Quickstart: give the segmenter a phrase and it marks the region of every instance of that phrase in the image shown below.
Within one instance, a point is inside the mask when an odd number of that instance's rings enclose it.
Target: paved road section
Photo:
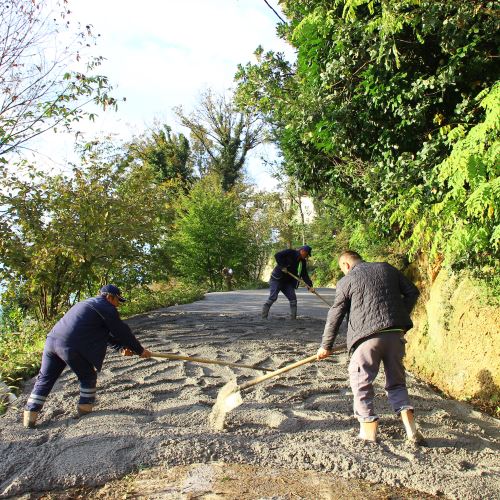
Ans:
[[[219,311],[220,313],[233,314],[246,313],[257,316],[260,314],[263,304],[268,297],[269,293],[268,289],[260,290],[248,290],[229,292],[219,292],[206,294],[204,300],[190,304],[172,307],[168,310],[175,311],[181,311],[198,313]],[[305,316],[322,320],[326,320],[329,307],[319,297],[303,288],[297,289],[298,311],[298,316]],[[280,293],[279,297],[270,310],[269,318],[277,317],[285,319],[289,312],[289,305],[288,301],[284,295]],[[320,288],[315,290],[329,303],[333,304],[335,294],[335,290],[330,288]]]

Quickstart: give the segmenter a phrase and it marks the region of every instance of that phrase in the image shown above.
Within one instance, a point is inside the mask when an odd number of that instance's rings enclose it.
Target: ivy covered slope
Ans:
[[[315,197],[319,212],[330,221],[330,237],[322,240],[329,251],[316,251],[327,259],[340,244],[357,248],[369,256],[382,255],[396,248],[411,260],[423,255],[434,272],[424,280],[429,286],[441,266],[453,271],[466,270],[486,280],[486,287],[498,291],[498,279],[495,274],[500,248],[499,210],[500,191],[498,151],[500,92],[498,54],[500,9],[495,2],[416,0],[282,0],[281,5],[288,21],[278,26],[279,34],[297,49],[297,61],[291,64],[280,54],[257,49],[257,63],[240,66],[237,74],[239,102],[241,106],[260,110],[282,152],[285,168]],[[334,273],[325,261],[319,265],[325,277]],[[485,349],[499,349],[492,344]]]

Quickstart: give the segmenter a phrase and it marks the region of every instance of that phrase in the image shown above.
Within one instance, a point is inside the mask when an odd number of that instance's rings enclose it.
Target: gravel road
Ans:
[[[95,413],[79,420],[72,419],[78,394],[78,385],[73,374],[65,371],[47,401],[37,429],[27,430],[21,426],[21,410],[33,383],[27,384],[16,408],[12,407],[0,420],[0,497],[19,496],[28,492],[103,484],[137,469],[152,466],[176,467],[194,464],[222,463],[305,471],[328,472],[334,476],[408,488],[427,494],[463,499],[500,498],[499,421],[476,411],[464,403],[443,399],[426,385],[409,376],[410,395],[418,411],[417,419],[431,447],[416,448],[406,444],[402,426],[385,401],[383,375],[379,376],[376,386],[376,401],[381,415],[380,442],[374,445],[356,440],[357,424],[351,414],[351,396],[347,380],[346,353],[304,366],[261,384],[244,394],[243,404],[228,414],[224,431],[214,431],[209,426],[210,411],[222,386],[236,376],[239,384],[264,372],[174,361],[141,360],[109,353],[98,379],[98,405]],[[131,318],[128,322],[143,344],[151,350],[251,364],[277,369],[316,352],[328,309],[315,296],[299,291],[299,320],[288,320],[288,302],[281,297],[272,309],[269,320],[262,320],[259,313],[267,290],[208,294],[203,301],[164,309]],[[333,290],[320,290],[327,300],[333,300]]]

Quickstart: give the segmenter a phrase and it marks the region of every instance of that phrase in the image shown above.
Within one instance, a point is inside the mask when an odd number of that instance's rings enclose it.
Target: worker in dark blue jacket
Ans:
[[[143,358],[151,357],[151,352],[143,348],[131,331],[128,325],[120,319],[117,307],[125,300],[116,286],[109,284],[101,288],[99,296],[85,300],[76,304],[58,321],[49,334],[43,351],[41,368],[25,408],[23,422],[25,427],[34,427],[39,413],[49,393],[66,366],[75,373],[80,383],[80,396],[77,408],[77,415],[81,416],[91,412],[95,402],[97,374],[101,369],[108,344],[117,350],[122,349],[122,354],[127,355],[134,353]]]
[[[299,282],[288,273],[288,271],[303,280],[307,284],[309,291],[314,292],[313,284],[307,273],[306,263],[312,251],[311,246],[305,245],[296,250],[294,249],[285,249],[275,254],[276,266],[271,273],[270,284],[270,294],[262,309],[262,318],[266,319],[272,305],[277,299],[280,291],[286,296],[290,304],[290,315],[291,319],[296,319],[297,313],[297,302],[295,290],[299,286]]]

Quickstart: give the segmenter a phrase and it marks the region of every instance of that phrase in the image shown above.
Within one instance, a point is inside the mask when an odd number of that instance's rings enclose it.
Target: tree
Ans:
[[[245,219],[245,226],[247,230],[246,253],[246,260],[245,273],[239,277],[247,278],[250,284],[255,283],[262,279],[262,273],[267,265],[272,251],[275,238],[277,217],[277,203],[280,197],[275,193],[259,192],[255,192],[251,186],[247,186],[240,184],[241,191],[239,195],[242,215]]]
[[[182,134],[178,134],[172,133],[172,129],[167,124],[162,127],[157,127],[140,137],[134,139],[128,146],[128,150],[131,160],[139,160],[152,167],[158,173],[160,181],[174,180],[178,180],[185,184],[192,180],[193,173],[190,144],[187,138]]]
[[[252,110],[258,109],[271,128],[284,156],[287,173],[299,180],[301,186],[318,198],[348,209],[360,220],[373,220],[381,239],[400,237],[403,225],[410,234],[420,218],[414,216],[429,210],[439,210],[441,201],[453,199],[460,190],[472,196],[477,184],[463,175],[458,186],[453,184],[460,176],[450,175],[448,181],[436,173],[436,165],[446,165],[445,171],[460,170],[459,155],[451,153],[457,135],[466,134],[485,120],[486,110],[477,96],[492,90],[499,77],[498,54],[498,8],[494,2],[414,0],[385,1],[381,0],[284,0],[281,4],[289,22],[279,27],[279,34],[297,48],[297,64],[286,64],[279,54],[257,50],[257,63],[239,67],[238,74],[237,103]],[[476,263],[488,261],[492,255],[483,245],[481,250],[469,237],[466,252]],[[462,219],[463,205],[446,203],[452,212],[449,219],[441,214],[439,221]],[[483,209],[492,205],[491,196],[496,192],[491,185],[482,191]],[[492,225],[485,218],[488,235],[481,234],[482,241],[492,241]],[[476,172],[488,172],[486,181],[493,181],[499,174],[482,167]],[[396,199],[411,211],[403,215],[394,203]],[[487,136],[488,145],[493,144],[496,131],[492,130]],[[489,153],[483,164],[489,164]]]
[[[95,41],[90,25],[74,30],[67,1],[55,2],[59,11],[51,12],[48,0],[0,0],[0,158],[5,162],[5,155],[22,147],[31,139],[49,130],[61,126],[68,128],[75,122],[86,116],[92,119],[94,114],[83,110],[83,105],[93,102],[103,107],[116,106],[116,100],[109,94],[111,87],[106,76],[92,74],[102,61],[102,57],[92,57],[84,64],[83,53]],[[70,65],[84,67],[83,71],[69,69]],[[67,41],[68,36],[73,36],[73,40]]]
[[[186,115],[181,107],[177,108],[176,112],[182,124],[190,130],[193,150],[195,154],[195,162],[202,176],[213,171],[221,177],[224,190],[230,190],[241,177],[242,172],[248,152],[262,142],[262,125],[252,111],[239,112],[232,101],[223,96],[216,96],[209,90],[202,97],[198,107],[191,115]]]
[[[168,245],[173,254],[175,269],[183,276],[198,282],[207,282],[212,289],[222,289],[222,269],[227,266],[234,270],[236,279],[248,275],[247,269],[249,258],[247,242],[251,239],[246,218],[241,214],[240,201],[235,192],[227,192],[222,189],[220,178],[215,174],[210,174],[198,181],[189,192],[178,200],[175,230]]]
[[[24,306],[33,310],[40,319],[52,318],[82,296],[92,295],[103,282],[115,281],[126,287],[150,280],[151,252],[163,231],[160,225],[165,204],[162,189],[155,181],[155,172],[148,166],[126,167],[121,155],[109,144],[94,144],[91,149],[86,151],[80,166],[74,165],[70,176],[52,176],[27,164],[19,170],[19,174],[3,178],[0,187],[0,278],[7,286],[7,292],[23,290]]]

